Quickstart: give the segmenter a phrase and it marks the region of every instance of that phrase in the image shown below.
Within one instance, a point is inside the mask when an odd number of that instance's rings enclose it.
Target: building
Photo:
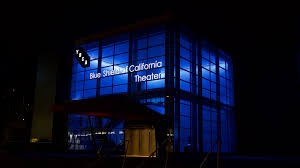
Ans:
[[[143,23],[139,23],[99,34],[83,38],[75,42],[72,56],[65,59],[72,66],[66,67],[69,76],[57,81],[57,85],[64,83],[65,89],[56,89],[56,94],[52,92],[52,105],[48,110],[49,114],[53,120],[53,141],[62,142],[68,150],[76,150],[87,151],[97,149],[104,151],[112,151],[133,156],[139,156],[160,155],[165,146],[169,152],[215,152],[220,151],[226,153],[235,152],[234,103],[233,70],[233,64],[230,56],[203,39],[183,26],[168,22],[160,22],[148,21]],[[40,138],[38,131],[34,128],[35,124],[33,119],[32,138]],[[41,108],[49,108],[38,106],[35,111]]]

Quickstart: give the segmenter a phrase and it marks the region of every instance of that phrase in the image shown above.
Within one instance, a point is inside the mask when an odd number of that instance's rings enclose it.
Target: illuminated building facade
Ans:
[[[103,38],[95,39],[88,41],[79,41],[75,47],[72,66],[72,76],[70,92],[70,100],[75,102],[85,100],[102,98],[108,96],[123,95],[130,98],[149,109],[156,112],[160,117],[160,121],[166,123],[158,125],[151,123],[147,124],[114,118],[80,114],[68,114],[68,150],[92,150],[95,145],[99,147],[104,144],[103,134],[107,140],[105,144],[118,148],[124,149],[127,141],[137,145],[128,151],[131,155],[148,155],[158,149],[164,138],[169,137],[171,141],[170,152],[208,152],[212,149],[216,153],[218,145],[214,145],[219,138],[221,152],[230,153],[235,151],[234,102],[233,71],[233,64],[230,56],[202,39],[197,35],[182,27],[160,24]],[[90,58],[88,68],[81,65],[75,57],[77,48],[83,49]],[[95,144],[92,141],[90,130],[91,125],[94,130]],[[109,102],[117,107],[119,102]],[[148,147],[144,150],[141,144]],[[120,111],[126,115],[127,111]],[[103,108],[103,104],[99,109]]]

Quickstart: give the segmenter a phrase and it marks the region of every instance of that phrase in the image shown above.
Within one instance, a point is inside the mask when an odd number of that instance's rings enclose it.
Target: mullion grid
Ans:
[[[90,90],[97,89],[97,84],[95,87],[91,88],[86,88],[86,81],[90,79],[85,78],[88,71],[92,71],[97,70],[97,66],[96,68],[90,69],[84,68],[80,71],[76,71],[75,73],[72,73],[72,86],[74,86],[74,83],[76,88],[77,86],[78,83],[82,82],[83,87],[81,89],[77,89],[77,88],[74,91],[72,87],[71,89],[71,95],[82,92],[82,97],[85,97],[85,92]],[[87,52],[99,49],[99,47],[95,47],[89,48],[88,44],[84,44],[86,45],[81,45]],[[79,64],[75,58],[73,56],[73,63],[72,61],[73,67],[79,65]],[[79,73],[83,73],[83,79],[75,79],[75,81],[73,77],[77,77]],[[98,58],[95,58],[90,61],[94,61],[98,59]],[[99,57],[99,55],[97,56]]]
[[[152,33],[148,33],[141,35],[143,36],[137,37],[136,36],[135,43],[136,45],[137,43],[137,41],[140,40],[146,39],[146,47],[138,48],[136,48],[136,52],[144,50],[146,50],[146,58],[139,59],[135,59],[134,62],[147,61],[147,62],[151,59],[159,58],[161,57],[165,57],[165,53],[166,55],[165,51],[164,54],[160,55],[154,55],[156,56],[149,55],[149,49],[161,46],[166,46],[165,41],[164,41],[161,43],[154,45],[149,46],[149,39],[156,36],[161,35],[163,34],[166,39],[166,31],[159,31],[161,32]],[[148,91],[148,81],[146,81],[144,82],[145,86],[145,91]],[[165,68],[165,65],[160,68],[157,69],[161,69]],[[157,79],[160,80],[162,80],[166,78],[165,76],[164,78]],[[146,76],[148,73],[148,71],[145,71]],[[140,71],[138,72],[143,72],[141,71]]]
[[[189,92],[192,92],[192,87],[191,85],[193,84],[192,79],[192,57],[191,59],[192,55],[192,39],[188,38],[189,39],[184,39],[185,35],[183,34],[179,35],[182,36],[181,38],[188,41],[189,48],[188,48],[182,44],[181,43],[181,39],[179,43],[180,50],[183,49],[187,50],[188,51],[189,59],[185,58],[183,55],[182,56],[180,51],[180,55],[180,67],[179,65],[180,71],[184,71],[188,73],[189,73],[189,81],[187,81],[181,78],[181,77],[179,74],[180,81],[187,83],[188,83],[189,87]],[[181,60],[182,59],[188,62],[189,63],[189,67],[190,68],[186,69],[181,66],[182,65]],[[181,89],[181,86],[180,87]]]
[[[108,58],[112,57],[112,65],[104,66],[101,65],[101,68],[107,68],[112,67],[113,71],[114,70],[116,65],[124,65],[129,63],[129,56],[128,59],[126,62],[118,63],[120,64],[115,64],[115,60],[117,56],[128,53],[129,55],[129,39],[127,39],[123,41],[117,41],[114,39],[113,41],[112,39],[112,44],[107,43],[105,47],[101,46],[104,48],[108,48],[113,46],[113,51],[112,55],[104,56],[101,60],[104,58]],[[111,87],[111,91],[113,95],[114,94],[114,90],[116,86],[126,85],[127,84],[128,86],[128,81],[127,83],[117,84],[119,85],[114,85],[114,81],[116,76],[128,74],[128,72],[126,73],[122,73],[115,75],[110,76],[112,81],[111,82],[112,84],[108,86],[104,86],[102,87],[100,83],[100,88],[107,88]],[[128,43],[128,47],[127,51],[119,53],[116,53],[116,45],[120,45],[125,44]]]

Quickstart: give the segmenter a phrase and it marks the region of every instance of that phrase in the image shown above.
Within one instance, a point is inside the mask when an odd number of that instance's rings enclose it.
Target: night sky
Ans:
[[[171,5],[166,3],[162,4],[152,2],[152,4],[134,6],[127,4],[116,6],[116,3],[108,4],[78,3],[68,4],[54,3],[32,4],[25,3],[16,5],[12,4],[6,7],[5,11],[1,11],[2,18],[2,41],[4,41],[4,55],[2,55],[0,68],[2,77],[0,88],[15,87],[25,94],[28,102],[33,102],[33,95],[35,80],[37,57],[46,53],[54,53],[59,55],[71,53],[66,48],[73,44],[73,41],[81,37],[122,25],[131,24],[143,19],[171,12],[175,14],[178,19],[189,25],[203,37],[232,56],[234,62],[235,78],[235,87],[237,120],[237,147],[239,152],[246,154],[253,153],[261,153],[278,155],[283,154],[291,155],[300,153],[300,140],[297,136],[300,128],[299,115],[300,71],[299,67],[300,59],[297,55],[296,38],[296,22],[297,18],[291,7],[281,4],[275,6],[246,4],[238,7],[224,4],[216,4],[212,5],[191,3],[185,4],[180,3]]]

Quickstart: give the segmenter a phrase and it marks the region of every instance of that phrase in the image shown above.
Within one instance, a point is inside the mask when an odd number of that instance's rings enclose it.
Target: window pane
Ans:
[[[122,85],[114,86],[113,89],[114,94],[119,93],[124,93],[128,91],[128,85],[126,84],[124,85]]]
[[[188,60],[192,59],[191,58],[191,52],[188,50],[182,47],[180,49],[180,56],[186,58]]]
[[[148,57],[160,56],[165,54],[165,46],[163,45],[160,46],[152,47],[148,49]]]
[[[84,90],[84,98],[92,98],[96,97],[96,89],[91,89],[87,90]]]
[[[112,87],[103,87],[105,88],[100,88],[100,95],[103,95],[112,94]]]
[[[165,34],[163,33],[164,34],[160,34],[153,36],[149,37],[149,41],[148,42],[149,47],[152,46],[161,44],[165,43]]]
[[[119,54],[122,53],[130,51],[129,50],[129,46],[128,42],[124,42],[126,43],[119,43],[115,45],[115,54]]]
[[[147,39],[140,39],[136,41],[137,49],[146,48],[147,48]]]
[[[122,75],[117,75],[113,76],[113,78],[114,82],[113,80],[114,85],[118,85],[128,83],[128,74],[120,74]]]
[[[114,64],[118,64],[125,63],[129,61],[129,57],[128,53],[126,53],[124,54],[116,55],[114,58]]]
[[[185,90],[185,91],[190,92],[190,83],[185,82],[180,80],[180,89]]]
[[[107,58],[102,58],[101,67],[103,67],[112,66],[113,64],[113,57],[105,57]]]
[[[106,47],[104,48],[103,46],[102,51],[102,57],[105,57],[113,55],[114,51],[114,46],[112,45],[113,46]]]
[[[161,80],[159,80],[147,81],[147,89],[163,88],[165,87],[165,80],[163,79]]]
[[[203,68],[202,71],[202,77],[206,78],[206,79],[210,80],[210,71],[207,70]]]
[[[202,67],[207,69],[207,70],[211,69],[209,67],[209,61],[203,58],[202,61]]]
[[[98,67],[98,60],[94,60],[90,61],[90,67],[87,67],[84,69],[88,70],[93,69],[97,69]]]
[[[141,50],[137,50],[136,59],[134,60],[140,60],[148,58],[147,57],[147,49],[143,49]]]
[[[86,89],[90,89],[98,87],[97,86],[97,80],[93,79],[89,80],[85,80],[84,87]]]
[[[102,77],[100,81],[100,85],[101,87],[112,86],[112,76],[108,76],[110,77]]]
[[[208,98],[210,98],[210,91],[206,90],[207,89],[202,89],[202,96]]]
[[[89,50],[88,49],[87,53],[90,57],[91,60],[97,59],[98,57],[99,52],[98,47],[97,49]]]
[[[202,81],[202,88],[204,88],[210,90],[210,81],[207,80],[203,78]]]
[[[188,71],[189,71],[191,70],[190,65],[191,67],[191,63],[188,61],[184,59],[180,58],[180,67]]]
[[[180,79],[187,81],[185,82],[190,82],[190,72],[188,72],[184,70],[180,69]]]

